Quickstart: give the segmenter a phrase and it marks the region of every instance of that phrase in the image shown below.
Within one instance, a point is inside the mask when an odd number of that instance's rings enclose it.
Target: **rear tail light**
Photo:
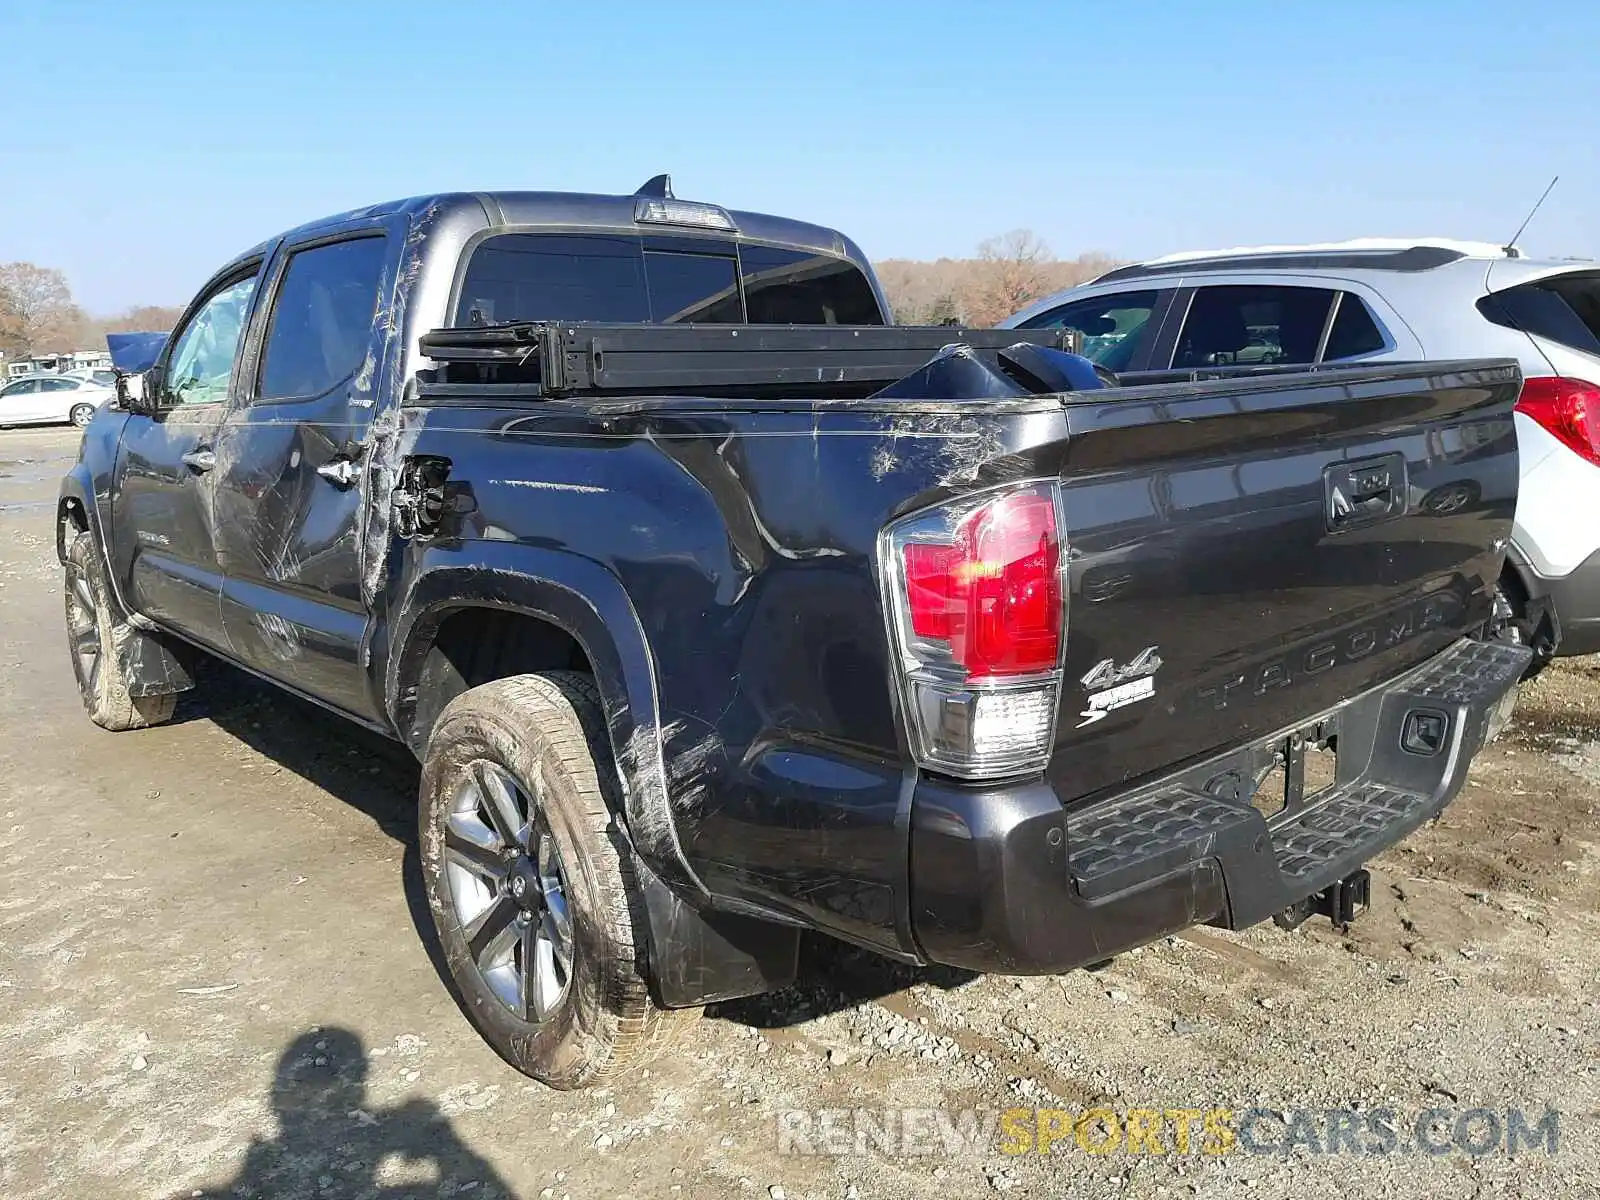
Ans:
[[[978,495],[904,519],[885,529],[882,551],[891,623],[913,746],[922,766],[973,779],[1042,769],[1053,741],[1066,628],[1065,591],[1062,580],[1065,552],[1058,519],[1058,496],[1055,484],[1036,484]]]
[[[1589,462],[1600,465],[1600,387],[1584,381],[1560,377],[1532,377],[1526,379],[1516,408]]]

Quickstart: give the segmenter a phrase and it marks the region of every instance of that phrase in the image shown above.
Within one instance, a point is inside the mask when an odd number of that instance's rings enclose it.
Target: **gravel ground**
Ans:
[[[688,1026],[673,1055],[608,1090],[555,1094],[506,1069],[461,1019],[434,969],[411,827],[417,768],[398,750],[226,670],[215,671],[173,725],[136,734],[105,735],[82,716],[65,656],[49,519],[56,481],[74,452],[68,431],[0,432],[0,980],[0,1193],[7,1197],[204,1195],[835,1198],[1012,1194],[1093,1196],[1600,1195],[1597,800],[1600,796],[1600,662],[1563,662],[1525,690],[1514,729],[1475,766],[1470,787],[1443,818],[1374,863],[1374,909],[1343,935],[1316,918],[1295,932],[1196,930],[1122,957],[1102,971],[1028,980],[908,972],[846,949],[812,947],[804,984],[779,996],[722,1005]],[[1189,1153],[1178,1152],[1174,1120],[1138,1153],[1088,1154],[1067,1130],[1050,1155],[1022,1153],[1010,1123],[969,1143],[959,1122],[1023,1109],[1020,1129],[1037,1131],[1034,1109],[1097,1109],[1229,1109],[1267,1152],[1206,1153],[1198,1120]],[[1536,1123],[1549,1107],[1559,1111],[1559,1151],[1407,1153],[1417,1112],[1524,1109]],[[1295,1110],[1359,1109],[1364,1148],[1389,1108],[1399,1129],[1392,1153],[1326,1154],[1326,1118],[1296,1125]]]

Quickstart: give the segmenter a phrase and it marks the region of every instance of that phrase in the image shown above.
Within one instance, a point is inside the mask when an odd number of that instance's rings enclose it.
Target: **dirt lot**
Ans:
[[[1525,691],[1515,730],[1480,760],[1467,791],[1441,820],[1374,864],[1374,910],[1343,937],[1318,920],[1295,932],[1198,930],[1124,957],[1103,971],[1037,980],[911,975],[845,952],[817,951],[806,984],[782,996],[727,1006],[688,1026],[672,1058],[606,1091],[553,1094],[505,1068],[459,1016],[431,961],[412,830],[417,768],[398,750],[227,670],[215,671],[170,727],[119,736],[95,730],[81,713],[65,652],[49,513],[75,441],[68,431],[0,432],[0,1014],[0,1193],[7,1197],[212,1195],[826,1198],[1013,1194],[1095,1196],[1600,1195],[1600,916],[1600,664],[1565,663]],[[1086,1154],[1069,1135],[1050,1156],[1003,1154],[1000,1135],[966,1153],[779,1155],[783,1110],[923,1108],[983,1110],[1127,1108],[1395,1109],[1404,1146],[1413,1114],[1428,1108],[1560,1111],[1560,1152],[1319,1155],[1302,1141],[1286,1153],[1191,1153]],[[1282,1145],[1287,1128],[1275,1117],[1258,1124],[1257,1145]]]

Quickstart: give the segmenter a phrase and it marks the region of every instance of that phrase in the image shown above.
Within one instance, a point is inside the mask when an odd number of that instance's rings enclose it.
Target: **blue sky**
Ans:
[[[63,268],[80,303],[101,314],[135,303],[180,303],[227,256],[289,225],[364,203],[427,191],[511,187],[628,192],[656,171],[671,171],[679,195],[810,219],[848,231],[873,257],[967,255],[984,236],[1030,226],[1064,257],[1095,249],[1133,257],[1208,246],[1383,234],[1508,238],[1553,173],[1563,180],[1522,243],[1531,253],[1600,256],[1600,5],[1592,3],[1339,2],[901,3],[896,0],[568,5],[277,0],[269,4],[0,0],[7,52],[0,70],[4,165],[0,181],[0,256]]]

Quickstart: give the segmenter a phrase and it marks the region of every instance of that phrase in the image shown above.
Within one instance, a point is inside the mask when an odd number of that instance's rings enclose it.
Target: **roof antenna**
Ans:
[[[1509,257],[1520,257],[1520,251],[1516,248],[1516,243],[1539,210],[1548,196],[1559,181],[1559,175],[1555,175],[1514,235],[1504,247]]]
[[[638,189],[633,195],[640,197],[667,199],[674,199],[670,175],[664,173],[652,177]]]

